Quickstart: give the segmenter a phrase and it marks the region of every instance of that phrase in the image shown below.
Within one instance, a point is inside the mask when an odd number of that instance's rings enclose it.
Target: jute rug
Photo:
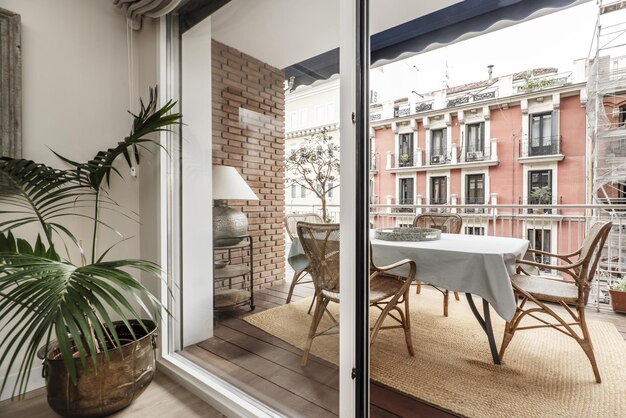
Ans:
[[[382,330],[371,350],[371,377],[374,381],[441,408],[461,415],[475,417],[626,417],[626,344],[613,324],[596,321],[588,321],[597,360],[603,381],[600,385],[595,382],[590,363],[577,343],[572,339],[552,329],[519,331],[509,346],[502,366],[492,364],[486,336],[473,316],[463,294],[461,301],[455,301],[451,296],[449,318],[442,316],[442,295],[424,287],[420,295],[411,294],[411,318],[415,357],[410,357],[407,352],[403,332],[399,330]],[[248,316],[245,321],[299,348],[304,347],[311,318],[306,312],[310,303],[310,298]],[[338,335],[317,337],[313,342],[312,354],[338,365]],[[492,311],[496,341],[500,344],[504,321]],[[338,305],[331,303],[334,313],[338,312]],[[372,309],[372,324],[377,313]],[[306,367],[315,367],[313,362]]]

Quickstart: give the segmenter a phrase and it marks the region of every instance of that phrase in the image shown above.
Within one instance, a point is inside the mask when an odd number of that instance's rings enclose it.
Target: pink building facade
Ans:
[[[539,249],[561,251],[578,245],[578,223],[563,224],[564,217],[575,216],[579,209],[532,208],[537,205],[586,204],[588,192],[587,179],[588,175],[584,80],[573,82],[571,73],[559,73],[554,69],[539,69],[531,71],[483,81],[432,93],[415,102],[407,98],[390,103],[373,105],[371,109],[371,130],[372,168],[370,172],[371,203],[373,207],[371,220],[375,227],[405,225],[415,215],[424,211],[449,211],[461,214],[464,218],[463,234],[492,234],[526,237]]]

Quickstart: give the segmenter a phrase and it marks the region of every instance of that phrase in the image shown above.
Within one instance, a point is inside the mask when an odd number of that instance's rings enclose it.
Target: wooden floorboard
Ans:
[[[289,288],[287,282],[256,291],[255,296],[256,309],[252,311],[244,308],[228,313],[219,313],[215,327],[215,337],[189,348],[185,349],[186,355],[205,368],[287,416],[308,416],[317,417],[336,416],[339,402],[339,379],[337,366],[314,356],[310,356],[308,368],[300,368],[301,350],[243,321],[246,316],[285,304]],[[390,388],[371,382],[371,416],[379,418],[414,417],[444,418],[457,416],[437,407],[425,403]],[[626,341],[626,315],[604,310],[597,312],[593,309],[588,309],[588,319],[613,323]],[[294,290],[292,300],[297,301],[313,295],[314,290],[311,284],[297,285]]]
[[[288,369],[307,378],[317,382],[322,385],[327,385],[336,390],[340,389],[338,383],[334,378],[336,373],[336,367],[318,363],[313,367],[300,367],[301,355],[255,338],[231,328],[223,326],[217,326],[215,329],[215,336],[225,341],[251,353]]]
[[[211,353],[235,364],[260,377],[281,387],[297,396],[334,414],[338,414],[338,390],[288,369],[282,365],[271,361],[218,338],[212,338],[197,345]]]
[[[157,373],[154,380],[144,393],[125,409],[110,416],[112,418],[141,418],[145,417],[166,418],[222,418],[222,414],[163,374]],[[0,402],[0,417],[5,418],[61,418],[48,407],[44,389],[35,391],[24,400],[18,401],[6,401]]]
[[[224,359],[198,346],[190,346],[185,349],[183,354],[190,360],[243,391],[278,411],[290,417],[318,417],[329,418],[336,417],[336,415],[295,394],[271,381],[259,376],[232,362]]]

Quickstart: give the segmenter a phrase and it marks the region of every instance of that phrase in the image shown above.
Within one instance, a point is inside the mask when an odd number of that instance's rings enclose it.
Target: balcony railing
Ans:
[[[557,155],[561,155],[561,136],[551,136],[549,137],[524,139],[520,143],[520,158],[546,156]]]
[[[461,155],[463,155],[466,162],[481,161],[489,160],[491,158],[490,155],[491,147],[486,144],[481,145],[483,146],[479,146],[473,144],[464,147],[461,152]]]
[[[394,117],[400,117],[407,116],[411,114],[411,110],[410,103],[403,103],[405,104],[396,105],[394,108]]]
[[[572,83],[572,72],[564,72],[560,73],[553,73],[520,79],[513,82],[513,87],[514,91],[521,93],[539,90],[549,88],[561,86]]]
[[[430,165],[435,165],[449,163],[451,160],[451,155],[446,148],[442,148],[438,149],[432,150],[430,152],[429,161]]]
[[[373,153],[373,154],[370,155],[370,165],[369,170],[372,171],[377,171],[378,168],[377,167],[378,154]]]
[[[535,215],[531,212],[535,205],[522,204],[508,205],[499,204],[453,205],[403,205],[390,204],[386,205],[370,205],[370,228],[411,226],[415,215],[431,211],[459,213],[463,219],[462,234],[479,234],[526,239],[537,230],[550,231],[539,235],[545,238],[547,242],[534,242],[535,248],[560,253],[571,253],[580,248],[589,227],[597,220],[608,220],[614,224],[608,239],[591,289],[589,303],[596,307],[609,302],[608,286],[615,280],[626,275],[626,209],[626,205],[589,205],[555,204],[546,206],[550,211],[560,215],[558,219]],[[286,206],[286,213],[302,213],[321,212],[321,205],[310,206]],[[333,222],[339,222],[339,205],[328,205],[328,213]],[[556,270],[551,270],[547,273],[556,274]],[[550,264],[558,261],[550,258]]]
[[[419,166],[419,161],[418,152],[416,152],[412,154],[402,154],[398,155],[394,154],[391,154],[391,165],[389,168],[393,169],[402,168],[410,168]]]

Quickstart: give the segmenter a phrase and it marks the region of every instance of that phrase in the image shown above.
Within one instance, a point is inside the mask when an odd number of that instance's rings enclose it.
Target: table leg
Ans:
[[[489,304],[486,300],[483,299],[483,315],[482,318],[475,305],[471,293],[466,293],[467,300],[474,315],[485,332],[487,336],[494,364],[501,364],[500,358],[498,352],[496,345],[494,336],[490,317]]]

